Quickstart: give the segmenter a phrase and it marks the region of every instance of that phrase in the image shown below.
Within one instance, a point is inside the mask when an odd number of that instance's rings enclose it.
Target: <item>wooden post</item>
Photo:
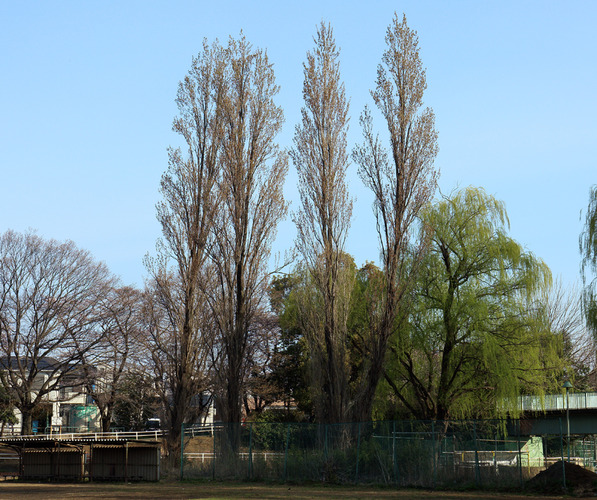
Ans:
[[[93,480],[93,443],[90,443],[89,456],[89,468],[88,473],[89,481],[92,482]]]
[[[129,481],[128,480],[128,441],[126,441],[125,444],[125,482]]]
[[[56,468],[56,475],[57,479],[60,479],[60,441],[58,441],[57,446]],[[52,453],[52,459],[54,454],[55,453]],[[54,472],[55,471],[52,471],[52,475]]]

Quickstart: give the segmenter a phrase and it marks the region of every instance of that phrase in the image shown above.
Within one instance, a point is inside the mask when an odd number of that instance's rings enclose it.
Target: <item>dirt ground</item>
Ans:
[[[329,499],[385,499],[393,498],[419,500],[441,499],[446,500],[469,500],[494,499],[507,500],[528,500],[534,498],[549,500],[566,497],[562,496],[548,496],[534,497],[529,495],[482,492],[452,492],[417,490],[394,490],[389,488],[361,487],[351,487],[274,485],[251,483],[212,483],[208,482],[194,483],[163,482],[158,483],[110,484],[91,483],[79,484],[27,483],[6,481],[0,483],[0,499],[45,499],[49,500],[70,498],[85,499],[203,499],[207,498],[220,499],[252,498],[257,499],[279,499],[283,498],[302,499],[324,498]]]

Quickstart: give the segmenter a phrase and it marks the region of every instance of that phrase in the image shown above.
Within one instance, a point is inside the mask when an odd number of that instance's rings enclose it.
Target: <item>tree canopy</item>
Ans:
[[[392,350],[394,356],[385,375],[395,395],[414,417],[426,419],[439,419],[481,416],[494,413],[499,403],[524,392],[543,392],[549,385],[551,375],[562,371],[557,355],[557,338],[544,328],[540,298],[551,282],[551,274],[545,263],[523,248],[507,234],[508,220],[504,205],[481,189],[468,187],[428,207],[421,215],[422,227],[431,231],[431,243],[420,270],[408,322],[393,339]]]

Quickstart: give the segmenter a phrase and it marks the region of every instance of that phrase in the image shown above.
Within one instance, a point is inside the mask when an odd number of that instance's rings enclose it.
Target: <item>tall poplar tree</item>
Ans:
[[[267,300],[268,259],[278,223],[287,213],[287,205],[283,197],[283,186],[287,169],[287,155],[280,150],[275,140],[283,122],[283,111],[273,100],[280,89],[276,84],[272,65],[263,50],[254,49],[242,35],[238,40],[231,37],[225,51],[226,63],[224,77],[227,89],[222,106],[224,125],[219,179],[217,190],[221,203],[214,217],[213,245],[210,250],[211,266],[214,271],[214,280],[209,298],[218,346],[215,355],[215,381],[218,392],[218,409],[224,422],[237,423],[241,421],[242,390],[246,380],[250,332],[256,315]],[[235,447],[237,442],[234,436],[231,444]]]
[[[226,60],[224,50],[217,42],[211,45],[204,42],[202,51],[194,58],[187,76],[179,84],[176,100],[179,113],[173,123],[173,129],[184,140],[184,148],[168,149],[169,165],[161,180],[160,190],[163,198],[157,205],[157,218],[162,228],[162,237],[157,246],[158,254],[156,258],[145,258],[151,276],[146,297],[147,339],[152,370],[159,381],[158,387],[168,422],[170,455],[177,458],[182,424],[196,417],[190,403],[192,398],[207,388],[207,365],[212,345],[208,325],[205,321],[205,283],[209,281],[206,261],[213,230],[213,222],[219,207],[218,186],[220,171],[220,157],[224,131],[223,103],[226,90],[226,82],[223,77]]]
[[[384,292],[382,301],[370,316],[370,333],[362,337],[357,346],[366,361],[359,383],[355,419],[370,420],[373,398],[380,378],[389,340],[397,325],[405,319],[407,310],[403,305],[413,284],[416,264],[425,251],[426,237],[414,241],[416,223],[419,212],[432,198],[436,188],[438,173],[433,164],[438,151],[434,112],[429,108],[423,108],[423,95],[426,88],[426,75],[420,58],[417,33],[408,27],[405,16],[401,22],[396,14],[387,30],[385,39],[387,46],[378,69],[376,87],[372,92],[373,99],[386,123],[389,137],[389,148],[384,147],[378,135],[374,132],[371,112],[366,108],[360,120],[363,129],[364,143],[353,151],[353,158],[359,165],[359,174],[374,196],[374,208],[384,276]]]
[[[332,28],[322,22],[317,31],[314,52],[308,52],[304,70],[302,121],[295,128],[294,148],[290,153],[298,173],[301,208],[295,219],[298,234],[297,247],[302,255],[308,280],[312,282],[312,294],[300,303],[304,335],[308,342],[311,358],[311,377],[312,395],[318,417],[322,421],[343,422],[348,416],[349,403],[348,384],[350,366],[347,359],[347,323],[355,272],[343,253],[352,211],[352,202],[348,194],[346,172],[349,162],[346,146],[349,107],[340,75],[339,51],[334,40]]]

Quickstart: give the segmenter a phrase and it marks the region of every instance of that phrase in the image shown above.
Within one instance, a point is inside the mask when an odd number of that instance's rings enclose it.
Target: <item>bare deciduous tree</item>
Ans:
[[[413,236],[417,216],[422,207],[431,200],[435,191],[438,174],[433,165],[438,150],[433,111],[429,107],[421,110],[426,83],[426,75],[420,59],[417,34],[407,26],[406,17],[400,22],[397,15],[387,30],[386,39],[387,48],[378,67],[376,86],[372,96],[387,125],[389,136],[389,150],[383,147],[379,138],[373,131],[372,115],[366,108],[360,121],[363,128],[364,144],[354,149],[353,160],[360,165],[359,173],[364,183],[372,190],[374,197],[374,209],[385,277],[385,292],[380,314],[371,317],[371,334],[358,345],[367,360],[367,366],[361,379],[355,418],[367,421],[370,417],[372,401],[380,377],[388,341],[396,325],[406,315],[400,306],[406,296],[412,281],[408,267],[424,251],[425,239],[414,244],[415,248],[409,252],[409,246],[413,245]]]
[[[246,365],[249,334],[252,322],[267,296],[266,287],[268,258],[278,222],[285,216],[287,206],[283,198],[283,185],[287,169],[287,156],[279,151],[275,138],[283,123],[283,111],[273,100],[278,91],[272,67],[265,52],[255,51],[242,35],[239,40],[230,39],[226,51],[226,71],[225,76],[227,91],[223,108],[226,123],[222,151],[219,191],[222,202],[218,211],[211,255],[216,283],[210,301],[218,336],[218,360],[215,372],[219,395],[218,405],[224,422],[241,422],[242,389],[245,384]]]
[[[101,333],[97,327],[98,322],[104,312],[101,305],[113,285],[113,279],[104,264],[95,262],[88,252],[77,248],[72,242],[60,243],[53,240],[45,240],[32,233],[20,234],[9,230],[0,237],[0,377],[4,386],[9,388],[15,397],[15,404],[21,413],[23,434],[32,434],[32,412],[48,399],[49,393],[59,388],[63,377],[78,371],[81,357],[101,340]]]
[[[176,101],[180,115],[173,122],[173,128],[184,140],[187,150],[169,149],[169,167],[161,181],[162,202],[157,205],[157,217],[161,225],[163,238],[158,244],[158,258],[146,258],[151,277],[149,295],[155,302],[147,309],[149,313],[151,357],[166,392],[162,393],[170,429],[169,443],[173,456],[177,456],[181,426],[192,416],[191,399],[206,388],[205,369],[211,343],[205,339],[201,321],[205,307],[202,283],[213,224],[218,209],[217,190],[224,122],[223,101],[226,92],[223,72],[226,61],[224,51],[217,42],[210,46],[204,41],[203,51],[193,60],[189,73],[179,85]]]
[[[243,390],[243,401],[246,414],[263,411],[266,406],[283,398],[283,392],[274,379],[273,369],[280,349],[281,334],[276,315],[261,311],[253,320],[249,334],[247,364],[246,384]]]
[[[311,311],[304,311],[303,318],[312,320],[304,322],[303,329],[309,344],[312,366],[311,375],[316,412],[321,421],[342,422],[348,417],[349,401],[348,389],[349,367],[347,356],[347,322],[354,279],[344,272],[343,252],[352,212],[352,202],[348,194],[346,172],[349,162],[346,150],[346,134],[348,126],[348,104],[340,75],[339,50],[336,46],[331,27],[322,23],[318,28],[314,53],[308,52],[304,70],[302,121],[296,128],[291,156],[298,171],[301,209],[295,218],[298,236],[297,245],[321,302],[320,307],[309,301],[302,306],[312,305]]]
[[[556,281],[542,301],[544,305],[542,311],[545,315],[546,328],[553,334],[559,337],[563,350],[563,359],[570,371],[567,376],[575,379],[574,386],[578,389],[583,388],[587,390],[595,389],[595,339],[586,324],[582,308],[582,292],[575,288],[566,289],[560,280]]]
[[[101,427],[104,432],[109,431],[115,405],[119,398],[118,387],[131,365],[137,361],[137,356],[142,346],[141,338],[142,330],[142,312],[141,293],[136,289],[129,287],[113,288],[108,296],[102,301],[102,318],[98,325],[98,329],[102,334],[102,340],[92,350],[80,352],[82,380],[81,384],[93,399],[98,409],[101,420]]]
[[[178,322],[184,318],[184,288],[175,282],[175,276],[162,276],[146,289],[143,314],[145,325],[145,349],[144,358],[140,360],[137,366],[147,379],[149,375],[154,381],[156,393],[160,399],[166,422],[170,428],[169,433],[177,435],[180,443],[180,434],[183,423],[194,422],[204,409],[196,404],[200,395],[211,388],[209,372],[211,352],[213,348],[208,310],[204,307],[197,308],[192,319],[196,329],[187,337],[183,336]],[[177,443],[169,439],[168,444],[173,461],[177,456],[174,452],[179,451]],[[173,423],[178,421],[179,425],[175,429]]]

